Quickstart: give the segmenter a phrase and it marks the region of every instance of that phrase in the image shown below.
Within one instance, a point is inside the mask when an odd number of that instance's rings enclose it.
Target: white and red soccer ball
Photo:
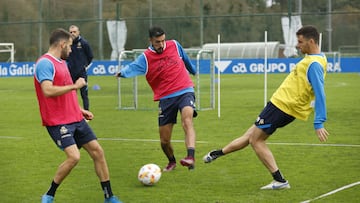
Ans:
[[[138,180],[144,185],[150,186],[153,185],[159,181],[161,177],[161,170],[159,166],[155,164],[152,163],[142,166],[138,173]]]

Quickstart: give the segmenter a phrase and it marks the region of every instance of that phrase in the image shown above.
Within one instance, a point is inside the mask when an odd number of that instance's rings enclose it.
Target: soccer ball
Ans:
[[[143,165],[139,171],[138,176],[138,180],[144,185],[150,186],[153,185],[159,181],[161,176],[161,170],[159,166],[155,164],[150,163],[150,164]]]

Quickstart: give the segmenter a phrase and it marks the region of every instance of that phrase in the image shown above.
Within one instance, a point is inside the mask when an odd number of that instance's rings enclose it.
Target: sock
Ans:
[[[283,182],[282,183],[286,182],[286,181],[282,175],[280,171],[281,170],[279,170],[275,171],[273,174],[272,172],[273,179],[279,182]]]
[[[193,157],[194,159],[195,149],[190,147],[190,148],[187,149],[187,156],[189,157]]]
[[[174,161],[176,164],[176,160],[174,156],[168,158],[169,162],[173,163]]]
[[[110,183],[110,180],[103,182],[101,182],[101,186],[103,190],[104,194],[104,196],[106,199],[112,197],[113,195]]]
[[[220,150],[216,150],[211,153],[211,155],[215,155],[217,157],[225,155],[224,154],[221,148]]]
[[[173,154],[173,150],[171,146],[170,144],[170,146],[167,144],[161,143],[161,146],[162,150],[167,157],[169,161],[169,162],[173,163],[175,162],[176,164],[176,160],[174,155]]]
[[[52,181],[51,185],[47,193],[46,194],[54,197],[55,195],[55,193],[59,185],[60,184],[58,184],[53,181]]]

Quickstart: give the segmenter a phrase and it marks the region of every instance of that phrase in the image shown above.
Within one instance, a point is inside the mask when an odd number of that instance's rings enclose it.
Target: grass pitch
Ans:
[[[221,158],[210,164],[204,164],[201,159],[209,150],[220,148],[244,132],[253,122],[263,107],[263,75],[223,75],[221,81],[221,117],[218,119],[218,110],[200,111],[195,123],[198,141],[196,151],[196,169],[190,172],[179,164],[175,171],[163,174],[157,185],[150,187],[144,187],[137,181],[137,173],[141,166],[147,163],[155,163],[162,167],[166,165],[167,161],[161,150],[158,140],[157,115],[157,104],[152,101],[152,95],[143,78],[139,77],[139,107],[147,110],[118,110],[117,87],[116,78],[109,76],[93,76],[89,78],[90,89],[95,84],[100,85],[100,90],[89,89],[90,107],[96,118],[90,123],[105,151],[110,170],[113,191],[124,202],[169,202],[219,203],[248,202],[299,202],[315,198],[352,183],[360,181],[359,171],[360,165],[360,137],[358,121],[360,117],[359,73],[350,74],[328,74],[326,81],[328,120],[324,125],[331,134],[327,143],[319,143],[312,124],[313,116],[307,122],[296,120],[288,126],[277,131],[268,141],[270,147],[282,172],[291,184],[291,190],[275,191],[263,191],[258,189],[271,181],[271,176],[258,159],[250,147]],[[0,128],[1,172],[0,191],[1,203],[17,203],[40,202],[40,197],[48,188],[58,164],[64,160],[64,154],[55,147],[41,123],[31,77],[22,78],[0,78]],[[83,149],[80,162],[59,188],[55,199],[56,203],[67,202],[103,202],[100,184],[94,172],[92,161]],[[313,202],[358,202],[360,194],[360,185],[356,185],[319,199]],[[173,138],[176,158],[179,160],[187,154],[183,142],[184,135],[179,124],[174,127]],[[268,86],[269,97],[287,75],[284,74],[270,74]],[[123,99],[122,105],[131,105],[130,90]],[[131,89],[131,79],[127,79],[121,86],[127,90]],[[207,105],[208,92],[201,96],[202,107]],[[206,92],[206,74],[202,92]]]

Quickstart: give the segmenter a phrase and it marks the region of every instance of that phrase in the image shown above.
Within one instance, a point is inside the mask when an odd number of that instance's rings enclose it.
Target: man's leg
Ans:
[[[116,198],[113,194],[111,186],[110,181],[109,171],[104,152],[101,146],[96,139],[91,141],[83,145],[83,147],[88,153],[93,160],[94,162],[95,171],[100,181],[103,192],[104,192],[105,202],[118,203],[122,202]]]
[[[268,146],[267,146],[265,141],[270,136],[265,133],[265,132],[254,125],[248,130],[252,130],[252,136],[249,137],[249,141],[253,149],[260,160],[271,173],[272,173],[278,170],[278,167],[276,163],[275,159],[271,151]]]
[[[251,126],[243,135],[235,139],[221,149],[211,151],[203,157],[203,161],[206,163],[209,163],[213,161],[219,157],[242,149],[248,146],[249,144],[249,137],[252,136],[253,130]]]
[[[176,166],[176,160],[174,155],[174,151],[171,142],[171,136],[174,123],[170,123],[165,125],[159,126],[160,142],[162,150],[168,159],[169,161],[168,165],[162,170],[166,171],[170,171],[173,170]]]
[[[46,197],[44,194],[42,202],[43,200],[44,201],[44,198],[49,198],[52,200],[55,195],[56,191],[58,187],[64,179],[68,176],[72,169],[76,166],[80,159],[80,153],[76,145],[72,145],[70,146],[65,148],[64,151],[67,157],[65,161],[59,165],[59,166],[56,172],[52,183],[49,189],[46,194]]]
[[[188,106],[189,107],[184,107],[181,112],[181,116],[182,126],[185,133],[185,144],[187,148],[195,148],[196,136],[195,130],[193,124],[193,113],[194,111],[192,107]]]
[[[91,141],[83,145],[83,148],[87,151],[94,162],[95,171],[101,182],[108,181],[109,179],[109,172],[103,149],[102,148],[96,139]]]
[[[290,188],[290,186],[281,173],[278,167],[274,157],[271,151],[265,142],[269,135],[265,133],[262,129],[260,129],[254,125],[252,127],[253,132],[251,137],[250,138],[250,143],[253,149],[260,160],[272,175],[272,176],[274,180],[269,184],[261,188],[262,189],[279,189]]]
[[[187,151],[187,157],[183,158],[180,163],[184,166],[190,167],[189,168],[189,169],[193,169],[194,168],[194,164],[195,158],[194,160],[195,155],[195,151],[196,135],[195,130],[193,124],[193,117],[194,111],[193,107],[189,106],[185,106],[181,111],[181,116],[182,126],[185,133],[185,144]]]

